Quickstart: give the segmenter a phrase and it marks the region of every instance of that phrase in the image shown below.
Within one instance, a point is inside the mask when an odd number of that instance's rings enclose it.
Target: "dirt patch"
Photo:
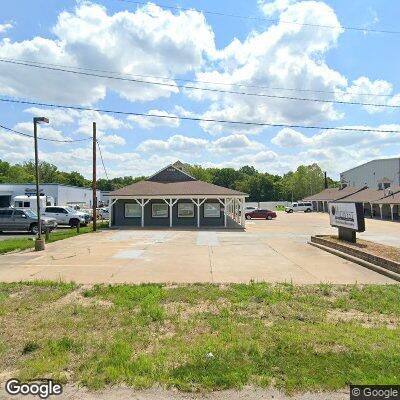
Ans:
[[[345,346],[333,343],[329,344],[325,344],[319,343],[320,344],[315,344],[313,347],[314,352],[317,354],[334,353],[338,353],[347,352],[348,348]]]
[[[217,301],[213,302],[207,300],[199,302],[195,304],[191,304],[183,302],[170,302],[165,304],[164,308],[168,316],[179,314],[181,318],[186,320],[197,314],[208,313],[208,314],[217,315],[219,314],[222,308],[230,307],[231,303],[225,299],[218,299]]]
[[[83,285],[61,298],[52,305],[54,307],[62,307],[69,304],[73,303],[76,305],[85,306],[89,306],[98,305],[104,307],[110,307],[114,304],[110,301],[109,301],[93,297],[85,297],[83,294],[84,291],[90,289],[93,285]]]
[[[342,311],[344,310],[329,310],[327,313],[327,320],[335,322],[356,322],[360,323],[363,327],[380,327],[384,326],[390,329],[397,329],[400,325],[400,319],[397,317],[374,313],[367,314],[356,310]]]

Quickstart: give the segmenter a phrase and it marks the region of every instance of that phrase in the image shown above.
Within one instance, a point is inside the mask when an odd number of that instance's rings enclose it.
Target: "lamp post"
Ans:
[[[48,119],[44,117],[33,117],[34,131],[34,140],[35,162],[35,171],[36,187],[37,209],[37,216],[38,236],[35,242],[35,250],[38,251],[44,250],[45,246],[44,239],[42,239],[41,219],[40,204],[40,196],[39,181],[38,148],[37,129],[37,125],[44,123],[49,123]]]

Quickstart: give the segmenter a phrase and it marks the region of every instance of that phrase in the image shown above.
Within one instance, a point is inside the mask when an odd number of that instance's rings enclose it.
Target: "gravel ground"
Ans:
[[[95,392],[90,392],[84,389],[72,386],[65,387],[62,395],[52,398],[67,400],[197,400],[201,399],[208,400],[307,400],[348,400],[350,394],[346,389],[338,392],[324,392],[295,394],[290,396],[276,390],[271,389],[265,390],[249,387],[239,391],[228,390],[203,394],[199,393],[186,393],[170,390],[165,390],[156,388],[142,391],[137,391],[127,388],[111,388],[106,390]],[[12,396],[5,394],[3,384],[0,393],[0,399],[26,400],[37,399],[39,397],[27,396]]]

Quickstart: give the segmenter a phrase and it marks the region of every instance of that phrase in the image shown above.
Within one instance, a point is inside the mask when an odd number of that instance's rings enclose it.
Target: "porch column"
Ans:
[[[380,218],[383,219],[382,208],[383,204],[379,204],[380,214]]]
[[[244,208],[245,202],[245,198],[243,197],[241,201],[241,214],[240,212],[241,219],[241,223],[242,227],[245,227],[245,217]]]
[[[204,198],[201,202],[200,199],[195,199],[191,198],[191,201],[196,205],[197,209],[197,226],[199,229],[200,225],[200,208],[202,204],[207,200],[205,199]]]
[[[370,204],[371,212],[371,217],[373,220],[374,216],[373,203],[368,203]]]
[[[169,207],[170,227],[172,227],[172,212],[173,206],[177,203],[178,199],[175,199],[175,201],[171,198],[167,199],[163,199],[166,204],[168,204]]]
[[[109,203],[109,227],[111,227],[112,223],[112,212],[113,206],[117,201],[119,199],[116,199],[110,198]]]
[[[218,200],[224,208],[224,227],[227,227],[227,222],[228,208],[231,203],[233,199],[230,199],[224,198],[222,201],[219,197]]]
[[[109,227],[111,227],[112,221],[112,212],[113,198],[110,198],[109,201],[109,208],[108,206],[109,210]]]
[[[391,214],[391,218],[393,222],[394,220],[394,209],[393,211],[394,207],[394,204],[390,204]]]
[[[146,204],[151,200],[149,199],[146,200],[146,201],[143,199],[137,200],[139,199],[135,199],[135,200],[141,207],[141,226],[143,229],[144,225],[144,208]]]

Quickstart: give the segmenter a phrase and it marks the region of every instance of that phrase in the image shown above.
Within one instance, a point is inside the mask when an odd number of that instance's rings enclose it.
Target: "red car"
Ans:
[[[255,210],[245,213],[245,218],[248,219],[265,219],[270,220],[277,217],[277,215],[274,211],[268,210],[262,210],[259,209]]]

